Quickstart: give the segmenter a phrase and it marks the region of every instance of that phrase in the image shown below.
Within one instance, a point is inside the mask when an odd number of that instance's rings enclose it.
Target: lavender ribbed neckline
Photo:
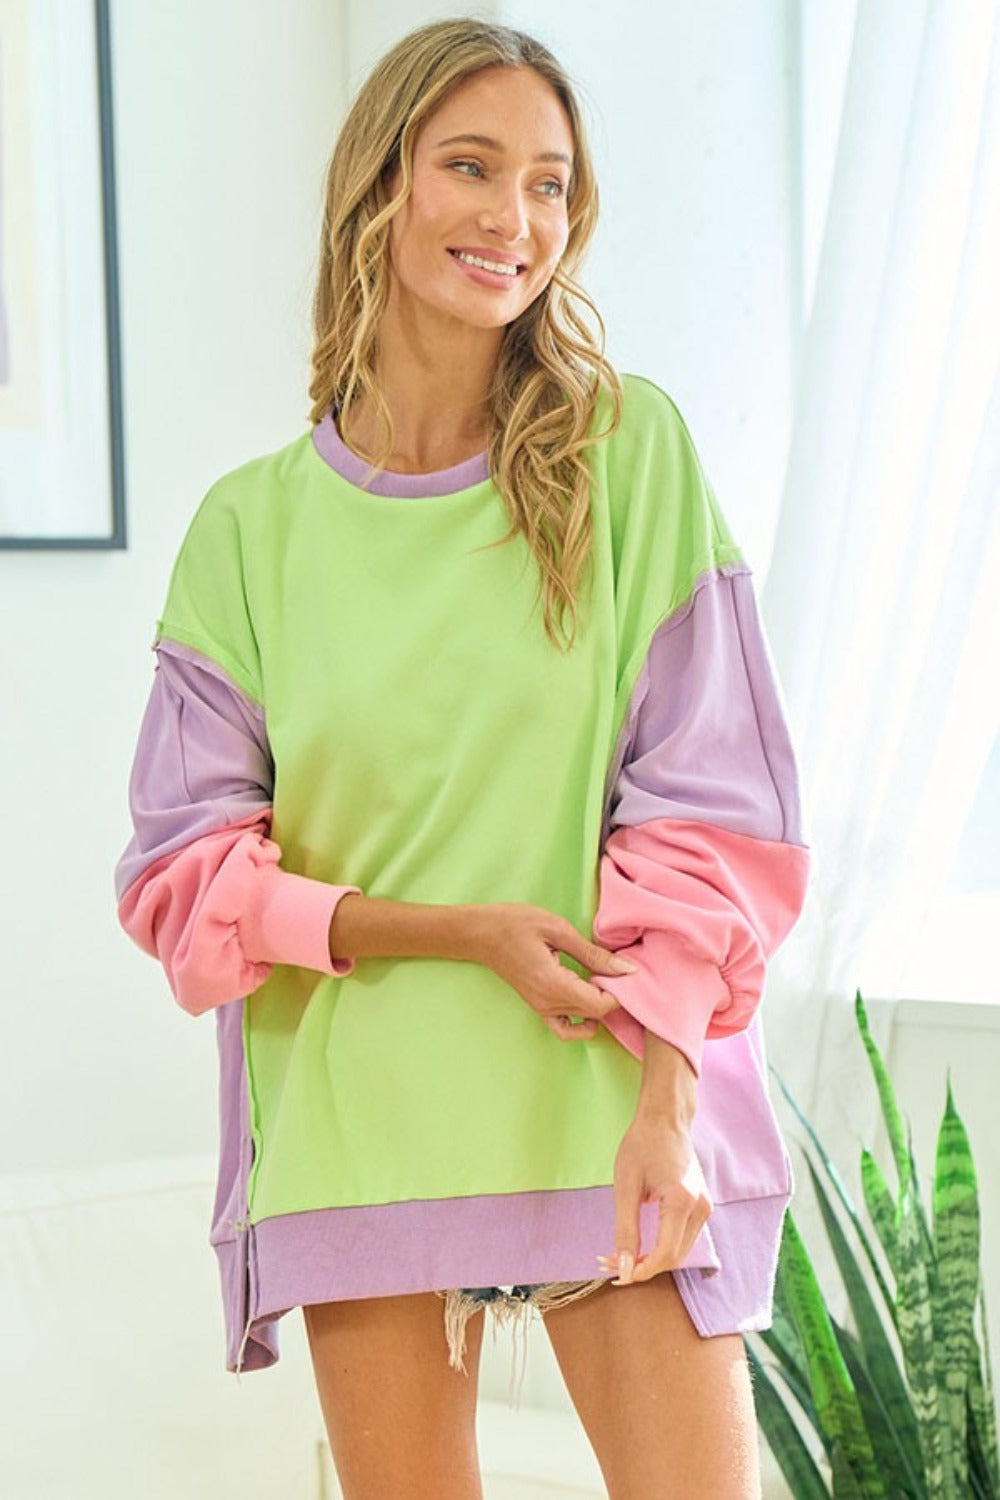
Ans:
[[[364,483],[370,466],[347,446],[338,430],[331,408],[313,429],[312,439],[319,456],[346,480],[370,494],[402,498],[422,498],[447,495],[467,489],[489,478],[488,453],[484,451],[456,465],[428,473],[412,474],[384,471],[368,487]]]

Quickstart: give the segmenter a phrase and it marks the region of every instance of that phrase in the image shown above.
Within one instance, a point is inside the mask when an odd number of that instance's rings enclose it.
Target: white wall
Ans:
[[[2,991],[7,1029],[0,1064],[0,1172],[215,1149],[214,1022],[192,1020],[177,1010],[155,965],[128,942],[115,919],[111,871],[128,836],[126,779],[153,664],[148,651],[172,559],[193,508],[213,478],[244,459],[284,443],[306,425],[310,301],[325,164],[343,108],[346,69],[337,4],[302,0],[291,10],[259,0],[178,0],[170,5],[111,4],[125,401],[125,443],[129,549],[118,554],[0,553],[0,770],[5,790],[7,855],[2,870]]]
[[[603,215],[582,278],[606,318],[609,354],[621,368],[647,374],[666,388],[681,407],[731,526],[755,569],[765,569],[786,458],[801,319],[797,5],[788,0],[716,0],[706,6],[675,2],[658,7],[627,0],[613,6],[581,6],[570,0],[508,0],[500,6],[503,19],[538,36],[560,57],[582,89],[597,163]]]
[[[500,19],[500,6],[497,0],[471,0],[467,4],[460,0],[441,0],[435,4],[423,4],[416,0],[379,0],[379,4],[372,4],[370,0],[340,0],[348,64],[348,88],[352,96],[372,67],[399,39],[419,26],[451,17],[472,16],[492,21]]]

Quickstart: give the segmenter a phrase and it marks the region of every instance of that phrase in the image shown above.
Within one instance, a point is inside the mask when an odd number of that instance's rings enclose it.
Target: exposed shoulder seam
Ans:
[[[192,652],[198,659],[197,664],[202,665],[221,680],[234,687],[250,700],[250,705],[257,713],[264,714],[263,694],[258,685],[234,659],[214,645],[182,627],[173,625],[164,619],[158,622],[153,646],[155,650],[162,642],[167,647],[170,643]]]

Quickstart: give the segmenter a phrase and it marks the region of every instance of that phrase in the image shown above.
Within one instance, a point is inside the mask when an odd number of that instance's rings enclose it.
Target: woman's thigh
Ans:
[[[483,1500],[476,1439],[476,1405],[484,1317],[472,1316],[467,1327],[466,1375],[449,1366],[441,1298],[433,1292],[335,1302],[306,1307],[303,1311],[320,1401],[338,1477],[346,1500]]]
[[[737,1334],[702,1339],[693,1326],[669,1271],[647,1281],[616,1287],[609,1283],[583,1299],[545,1312],[543,1320],[570,1395],[602,1469],[611,1500],[691,1500],[759,1500],[760,1486],[756,1423],[750,1378],[742,1341]]]

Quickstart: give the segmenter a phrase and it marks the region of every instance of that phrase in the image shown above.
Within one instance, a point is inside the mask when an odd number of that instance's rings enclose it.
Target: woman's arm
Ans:
[[[686,1130],[690,1128],[695,1112],[697,1093],[697,1076],[688,1059],[679,1048],[647,1029],[645,1034],[642,1064],[642,1076],[637,1111],[669,1126]]]
[[[129,786],[134,833],[116,869],[119,921],[136,943],[162,963],[178,1003],[193,1015],[253,992],[268,977],[275,963],[296,964],[329,973],[346,974],[353,960],[331,957],[328,938],[333,911],[345,892],[359,889],[311,880],[280,868],[281,848],[270,837],[273,770],[262,710],[211,659],[168,640],[157,646],[157,669],[142,723]]]
[[[745,1029],[760,1002],[767,961],[796,920],[805,894],[809,855],[802,841],[797,774],[779,692],[764,639],[748,569],[733,567],[711,571],[700,579],[690,600],[655,632],[633,697],[638,706],[631,739],[611,796],[608,838],[601,858],[599,906],[593,929],[596,939],[636,960],[637,972],[628,978],[599,980],[621,1003],[604,1024],[640,1059],[651,1033],[682,1052],[697,1075],[705,1039]]]
[[[477,955],[475,937],[477,908],[464,905],[417,903],[370,897],[360,893],[340,900],[334,912],[329,933],[330,954],[349,954],[355,958],[365,956],[435,956],[456,959],[474,960]]]
[[[481,964],[496,973],[541,1017],[560,1040],[588,1040],[596,1033],[597,1025],[618,1003],[595,985],[561,963],[559,953],[565,953],[593,973],[620,974],[633,971],[636,966],[583,936],[569,921],[552,911],[525,903],[492,903],[465,905],[439,905],[397,901],[360,895],[346,895],[338,904],[330,928],[331,952],[361,956],[437,956]],[[581,1023],[572,1023],[570,1016],[584,1017]]]
[[[793,924],[804,897],[809,858],[801,839],[798,787],[794,757],[747,570],[730,566],[702,575],[690,600],[655,631],[636,690],[634,728],[611,795],[608,836],[600,865],[600,897],[593,935],[638,964],[633,976],[594,979],[621,1002],[603,1023],[644,1064],[639,1103],[615,1162],[616,1254],[621,1283],[649,1278],[682,1264],[713,1210],[691,1134],[704,1041],[746,1028],[760,1002],[767,960]],[[657,1244],[647,1256],[639,1256],[639,1208],[652,1197],[661,1203]]]

